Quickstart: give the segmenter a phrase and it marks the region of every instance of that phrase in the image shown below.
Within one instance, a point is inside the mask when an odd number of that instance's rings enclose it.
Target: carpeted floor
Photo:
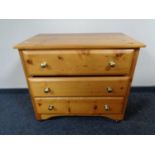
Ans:
[[[104,135],[122,135],[139,134],[137,135],[144,134],[155,134],[155,93],[154,88],[148,91],[148,90],[138,88],[138,89],[134,88],[136,89],[132,89],[131,96],[130,94],[126,115],[125,120],[118,123],[108,119],[100,117],[58,117],[48,120],[39,122],[35,120],[33,110],[31,104],[29,95],[27,90],[0,90],[0,134],[8,135],[12,134],[19,135],[23,134],[38,135],[54,134],[59,135],[59,134],[63,135],[65,134],[74,135],[84,135],[82,134],[91,135],[101,134]]]

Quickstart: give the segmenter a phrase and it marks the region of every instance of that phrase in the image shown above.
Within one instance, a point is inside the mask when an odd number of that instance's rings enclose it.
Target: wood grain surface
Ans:
[[[80,113],[78,114],[119,114],[122,112],[123,102],[123,97],[82,97],[51,97],[47,98],[35,98],[35,103],[37,108],[37,112],[41,114],[61,114],[65,113],[65,114],[69,113],[74,114]],[[107,110],[105,110],[104,106],[106,105],[110,108]],[[53,106],[53,110],[49,110],[48,106]]]
[[[15,48],[22,49],[72,49],[91,48],[137,48],[144,47],[146,46],[142,43],[122,33],[96,33],[82,34],[76,33],[78,34],[40,34],[33,37],[15,46]]]
[[[30,76],[41,76],[45,75],[51,76],[49,75],[57,76],[62,75],[60,76],[67,75],[125,75],[129,74],[129,73],[131,66],[134,53],[134,49],[115,50],[117,49],[109,50],[98,50],[82,49],[80,50],[36,50],[38,51],[31,50],[23,51],[24,62],[26,66],[27,72]],[[110,62],[114,62],[116,66],[112,67],[110,66]],[[40,68],[42,63],[46,63],[46,65],[44,68]]]
[[[130,80],[129,77],[59,77],[55,78],[29,78],[28,80],[30,84],[30,88],[33,96],[40,96],[44,97],[51,96],[124,96],[128,87],[129,81]],[[50,90],[47,94],[43,91],[47,88],[51,89]],[[109,86],[112,90],[113,91],[109,93],[107,90],[107,89]]]

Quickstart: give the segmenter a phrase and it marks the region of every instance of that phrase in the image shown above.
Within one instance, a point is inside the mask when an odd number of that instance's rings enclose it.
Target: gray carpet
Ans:
[[[27,90],[0,90],[0,134],[8,135],[12,134],[19,135],[44,135],[49,134],[54,135],[52,134],[61,135],[86,135],[127,135],[134,134],[132,135],[150,134],[155,134],[155,92],[154,88],[149,89],[141,88],[132,89],[129,99],[126,114],[125,120],[118,123],[109,119],[101,117],[59,117],[53,118],[49,120],[43,121],[35,121],[33,110],[31,104],[29,95]]]

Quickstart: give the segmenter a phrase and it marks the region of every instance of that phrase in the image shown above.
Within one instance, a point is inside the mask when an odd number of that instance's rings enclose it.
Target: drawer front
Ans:
[[[71,77],[73,78],[69,77],[64,78],[60,77],[58,78],[29,78],[28,80],[30,84],[30,87],[32,95],[33,96],[58,96],[124,96],[127,90],[129,82],[129,77]]]
[[[111,50],[102,50],[98,49],[100,50],[51,50],[23,51],[24,64],[25,64],[28,75],[34,76],[45,75],[99,75],[124,75],[129,74],[133,57],[134,51],[133,49]]]
[[[71,97],[69,98],[65,97],[59,98],[61,97],[56,98],[58,97],[52,98],[35,98],[35,102],[37,110],[38,113],[45,114],[86,114],[109,114],[121,113],[122,111],[123,104],[124,98],[120,97],[106,97],[108,98],[100,97]]]
[[[52,98],[35,98],[34,101],[35,101],[35,105],[37,110],[37,113],[41,113],[44,114],[48,113],[59,114],[63,114],[61,113],[65,114],[66,113],[67,115],[68,111],[68,103],[63,101],[63,100]]]

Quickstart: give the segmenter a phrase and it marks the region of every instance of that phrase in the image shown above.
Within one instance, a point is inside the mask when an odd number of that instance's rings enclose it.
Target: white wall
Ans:
[[[17,50],[13,49],[14,45],[32,36],[39,33],[73,33],[106,32],[123,32],[145,43],[147,46],[146,48],[141,50],[137,65],[134,79],[133,84],[135,86],[155,86],[155,20],[0,20],[0,79],[0,88],[23,88],[27,87],[19,56]]]

